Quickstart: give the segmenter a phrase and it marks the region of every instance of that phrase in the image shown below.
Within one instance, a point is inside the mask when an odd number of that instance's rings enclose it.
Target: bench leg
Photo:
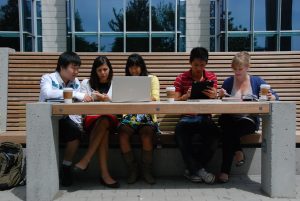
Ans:
[[[271,105],[271,110],[270,115],[263,116],[263,139],[262,146],[261,169],[261,180],[262,190],[271,197],[286,198],[296,198],[296,167],[295,156],[296,120],[296,108],[294,103],[274,102]]]
[[[58,117],[52,117],[52,106],[48,103],[33,103],[31,104],[27,104],[26,109],[27,147],[27,176],[26,195],[27,201],[34,201],[38,200],[49,201],[53,200],[59,189],[58,152]]]

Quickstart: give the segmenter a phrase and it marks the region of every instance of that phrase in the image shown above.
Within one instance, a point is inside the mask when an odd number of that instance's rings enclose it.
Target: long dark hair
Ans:
[[[89,83],[92,89],[99,90],[100,88],[101,83],[100,82],[96,71],[98,67],[99,67],[105,64],[108,66],[109,70],[108,80],[108,84],[110,84],[113,76],[113,71],[112,66],[109,60],[106,56],[98,56],[94,61],[91,72],[90,77]]]
[[[132,54],[128,57],[125,70],[125,75],[127,76],[131,76],[130,71],[129,73],[129,68],[133,66],[139,66],[141,68],[141,72],[140,76],[148,76],[148,74],[149,74],[147,70],[146,65],[143,58],[139,54],[133,53],[135,54]]]

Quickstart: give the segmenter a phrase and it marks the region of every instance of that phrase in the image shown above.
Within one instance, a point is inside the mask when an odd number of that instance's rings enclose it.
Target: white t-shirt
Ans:
[[[78,79],[76,77],[74,81],[69,81],[67,85],[66,86],[60,75],[58,72],[53,72],[55,73],[46,74],[42,76],[40,83],[40,93],[39,100],[40,102],[44,102],[48,99],[63,98],[63,88],[73,88],[73,97],[77,99],[78,101],[82,101],[85,95],[85,93],[80,92],[80,83]],[[80,115],[69,115],[70,119],[72,119],[75,123],[80,124],[81,124],[82,120]]]

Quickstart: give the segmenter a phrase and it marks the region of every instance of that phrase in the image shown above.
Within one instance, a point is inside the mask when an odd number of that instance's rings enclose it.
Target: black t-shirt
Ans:
[[[98,91],[103,94],[103,93],[107,94],[109,90],[111,83],[100,83]]]

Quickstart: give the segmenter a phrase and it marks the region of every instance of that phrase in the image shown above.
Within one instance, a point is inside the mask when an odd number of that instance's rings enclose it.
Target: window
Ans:
[[[185,51],[185,1],[181,0],[112,0],[108,1],[104,0],[93,0],[89,1],[77,0],[66,0],[67,10],[67,44],[68,50],[79,51],[121,52],[158,52]],[[74,19],[74,23],[72,25],[72,19]]]
[[[211,0],[210,32],[211,38],[210,42],[211,50],[220,51],[240,51],[244,50],[253,51],[286,51],[299,50],[300,40],[300,0],[245,0],[241,1],[237,0],[225,0],[215,1]],[[217,13],[215,21],[212,13]],[[217,3],[219,4],[215,6],[211,5]]]
[[[9,47],[14,49],[17,51],[42,51],[42,27],[41,0],[24,0],[20,1],[16,0],[0,0],[0,47]],[[20,22],[20,14],[22,19]]]
[[[17,51],[42,51],[42,35],[41,4],[41,0],[24,0],[20,1],[16,0],[0,0],[0,47],[9,47],[14,49]]]

